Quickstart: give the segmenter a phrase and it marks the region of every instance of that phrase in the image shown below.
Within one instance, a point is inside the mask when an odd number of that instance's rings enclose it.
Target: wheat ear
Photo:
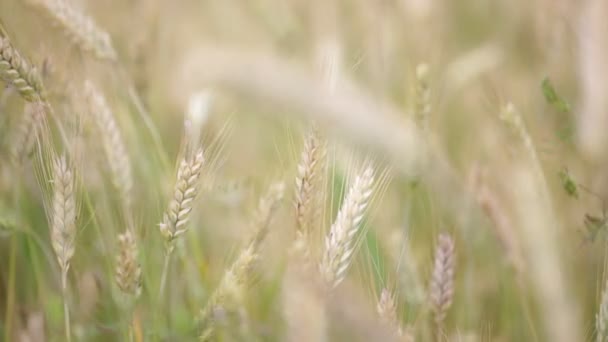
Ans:
[[[132,227],[128,227],[123,233],[118,236],[119,253],[116,260],[115,277],[116,282],[120,290],[132,300],[136,300],[141,293],[142,274],[141,267],[138,258],[138,248],[136,238]],[[133,301],[129,301],[127,308],[130,316],[129,331],[130,340],[133,341],[133,334],[135,330],[134,313],[135,306]]]
[[[325,148],[324,143],[319,136],[317,129],[313,126],[305,139],[304,146],[297,169],[297,173],[295,185],[295,200],[296,234],[294,244],[294,250],[300,251],[304,260],[309,259],[310,251],[309,241],[311,220],[315,214],[315,202],[316,196],[315,191],[318,186],[318,177],[323,167],[323,160],[325,156]]]
[[[399,326],[397,315],[397,306],[393,292],[387,288],[383,288],[380,295],[377,305],[377,311],[380,318],[382,322],[391,327],[394,327],[399,334],[401,330]]]
[[[76,45],[81,49],[92,54],[99,59],[114,61],[117,56],[111,41],[110,35],[99,27],[92,18],[74,8],[68,1],[62,0],[31,0],[32,4],[43,8],[48,17],[52,19],[54,23],[58,25],[71,40]]]
[[[74,175],[72,170],[64,155],[54,160],[53,171],[54,176],[53,181],[53,196],[51,222],[51,240],[61,271],[62,288],[64,297],[64,311],[66,335],[67,340],[71,341],[70,323],[69,312],[67,301],[67,275],[70,265],[70,261],[74,254],[75,247],[76,225],[75,221],[76,217],[76,213]]]
[[[596,315],[596,342],[608,342],[608,283],[607,281],[605,287],[602,293],[600,305],[598,312]]]
[[[25,105],[23,114],[20,121],[17,126],[10,141],[11,144],[10,151],[12,158],[16,161],[21,161],[31,154],[34,149],[35,143],[43,124],[45,112],[44,105],[42,102],[30,102]]]
[[[430,299],[435,321],[438,327],[438,334],[441,330],[441,327],[446,316],[448,310],[452,303],[454,290],[453,277],[454,279],[455,249],[454,242],[450,235],[443,233],[439,236],[436,248],[433,273],[430,285]]]
[[[136,298],[141,294],[141,267],[138,258],[138,249],[136,239],[132,229],[126,229],[125,232],[118,236],[119,252],[117,259],[115,275],[116,282],[118,286],[123,292]]]
[[[267,234],[269,225],[273,215],[284,193],[284,183],[273,183],[270,187],[265,195],[261,198],[256,212],[254,216],[254,234],[232,265],[225,273],[218,287],[213,293],[199,316],[203,329],[199,339],[202,341],[209,341],[214,335],[216,330],[214,317],[217,312],[221,310],[226,310],[230,311],[241,306],[243,300],[243,296],[251,279],[253,267],[259,258],[260,245]]]
[[[201,172],[204,162],[204,157],[202,148],[200,148],[193,154],[186,153],[182,159],[178,168],[177,179],[174,189],[173,196],[160,224],[160,231],[165,240],[166,252],[159,293],[159,297],[162,297],[164,290],[168,273],[171,255],[175,247],[175,239],[187,231],[189,217],[192,210],[193,203],[197,195],[200,181]]]
[[[320,271],[329,287],[335,287],[344,279],[355,249],[354,241],[372,194],[373,190],[374,173],[372,167],[367,167],[360,175],[356,177],[353,184],[349,190],[325,241],[325,251],[323,259],[320,266]]]
[[[199,149],[193,156],[185,155],[181,161],[178,170],[176,183],[174,189],[173,196],[170,202],[167,210],[160,225],[160,230],[168,245],[169,250],[173,249],[173,241],[188,230],[188,225],[187,225],[194,201],[198,192],[199,184],[199,180],[204,162],[204,157],[202,149]]]
[[[131,164],[127,149],[114,115],[104,96],[94,84],[90,81],[86,81],[84,85],[85,96],[88,103],[88,108],[94,119],[100,135],[111,174],[112,181],[116,189],[120,193],[120,197],[123,202],[125,215],[130,215],[132,206],[133,196],[133,180]]]
[[[32,67],[28,63],[11,44],[8,38],[4,37],[0,37],[0,77],[8,84],[14,87],[25,100],[29,102],[45,101],[45,92],[40,75],[36,68]]]

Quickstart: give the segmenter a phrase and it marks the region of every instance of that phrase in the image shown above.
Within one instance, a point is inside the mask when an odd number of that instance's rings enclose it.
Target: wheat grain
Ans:
[[[130,215],[132,206],[133,196],[133,179],[130,159],[121,133],[113,113],[104,96],[94,84],[90,81],[86,81],[84,85],[84,90],[88,105],[88,109],[92,114],[99,132],[106,157],[110,169],[112,182],[114,186],[119,193],[124,206],[125,215]]]
[[[64,0],[31,0],[30,2],[38,7],[42,7],[44,11],[63,31],[72,41],[76,45],[81,49],[92,54],[99,59],[114,61],[117,56],[111,41],[110,35],[99,27],[91,17],[73,7],[70,3]]]
[[[12,45],[8,38],[4,37],[0,37],[0,77],[8,84],[15,88],[24,99],[29,102],[45,101],[45,90],[40,76],[36,68],[32,67],[20,54]]]
[[[325,241],[325,252],[319,269],[329,287],[336,287],[344,278],[351,261],[354,250],[354,241],[372,194],[373,189],[374,173],[372,167],[367,167],[360,175],[356,177],[352,186],[347,194],[327,237]]]
[[[447,233],[441,233],[438,239],[435,254],[434,267],[430,287],[430,299],[432,308],[434,312],[436,324],[440,327],[445,319],[448,310],[452,303],[454,290],[454,283],[453,285],[455,257],[454,255],[455,247],[452,239]]]

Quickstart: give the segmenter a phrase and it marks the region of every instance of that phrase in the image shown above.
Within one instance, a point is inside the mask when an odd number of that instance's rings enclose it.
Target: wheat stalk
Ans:
[[[99,27],[92,18],[74,8],[68,1],[62,0],[31,0],[30,2],[38,7],[42,7],[44,11],[64,32],[72,41],[76,45],[81,49],[92,54],[99,59],[114,61],[117,56],[111,41],[110,35]]]
[[[26,101],[31,102],[45,101],[45,90],[40,76],[36,68],[32,67],[19,53],[12,45],[7,37],[0,37],[0,78],[16,89],[19,93]]]
[[[320,266],[320,271],[329,287],[335,287],[344,279],[355,249],[353,243],[370,200],[373,190],[374,173],[372,167],[367,167],[360,175],[356,177],[352,186],[347,194],[327,237],[325,241],[325,251],[323,259]]]
[[[251,274],[254,266],[259,257],[260,245],[267,234],[269,225],[273,215],[284,193],[284,183],[273,183],[269,188],[267,192],[260,200],[254,218],[254,234],[233,264],[225,273],[218,287],[213,293],[204,308],[202,309],[199,317],[202,324],[203,330],[200,336],[200,341],[206,341],[212,338],[216,329],[214,321],[217,312],[223,310],[233,310],[241,305],[243,301],[243,296],[251,279]]]
[[[44,104],[40,102],[30,102],[25,105],[23,114],[19,123],[14,131],[10,140],[11,143],[10,150],[11,155],[15,161],[21,161],[26,157],[30,155],[33,150],[38,134],[42,127],[45,113]]]
[[[596,315],[596,342],[608,342],[608,283],[607,281],[604,290],[603,290],[599,309]]]
[[[69,312],[67,302],[67,275],[70,265],[70,261],[74,254],[75,246],[76,224],[76,207],[74,190],[75,189],[73,172],[64,154],[54,160],[53,171],[54,176],[53,181],[54,188],[53,193],[51,220],[51,240],[61,271],[62,288],[64,296],[64,311],[66,335],[67,341],[71,340]]]
[[[453,277],[454,279],[455,249],[454,242],[449,234],[443,233],[439,235],[435,253],[434,267],[430,287],[430,296],[431,306],[433,310],[435,322],[440,330],[442,324],[452,303],[454,290]]]
[[[86,81],[84,85],[85,96],[88,102],[88,109],[92,114],[101,137],[105,153],[110,169],[112,181],[116,189],[119,193],[124,206],[125,215],[130,215],[132,206],[133,196],[133,180],[131,164],[127,149],[114,115],[102,93],[99,90],[91,81]]]

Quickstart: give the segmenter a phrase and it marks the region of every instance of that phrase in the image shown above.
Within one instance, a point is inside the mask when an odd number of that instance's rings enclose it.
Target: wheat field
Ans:
[[[608,170],[608,63],[608,2],[601,0],[471,0],[453,1],[431,0],[200,0],[162,1],[0,0],[0,283],[0,341],[503,341],[608,342],[608,286],[606,282]]]

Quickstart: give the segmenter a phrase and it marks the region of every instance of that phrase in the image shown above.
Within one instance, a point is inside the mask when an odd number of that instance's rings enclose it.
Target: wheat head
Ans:
[[[356,177],[353,184],[349,190],[325,241],[325,252],[320,267],[321,273],[329,286],[333,288],[337,286],[344,278],[351,261],[354,250],[354,241],[369,202],[373,191],[374,173],[372,167],[367,167],[362,173]]]
[[[137,297],[141,294],[141,276],[142,278],[141,267],[138,258],[138,249],[135,235],[131,229],[127,229],[126,231],[118,236],[119,252],[117,259],[115,274],[115,279],[118,286],[124,293]]]
[[[110,35],[99,27],[91,17],[78,10],[67,1],[63,0],[29,0],[32,4],[43,9],[45,13],[49,17],[57,24],[72,41],[76,45],[85,52],[89,52],[99,59],[114,61],[117,56],[111,41]]]
[[[204,156],[201,148],[192,156],[184,156],[178,169],[177,180],[174,189],[173,196],[166,212],[160,225],[160,230],[162,235],[168,244],[170,250],[173,248],[172,243],[176,238],[186,232],[188,228],[187,225],[192,206],[198,192],[200,174],[204,163]]]
[[[76,224],[76,207],[74,189],[74,174],[64,154],[54,160],[53,171],[54,176],[53,181],[53,195],[51,225],[51,237],[52,245],[59,263],[62,273],[67,273],[70,265],[70,261],[74,254],[75,246]]]
[[[455,253],[455,247],[454,242],[450,235],[443,233],[439,235],[435,253],[434,267],[430,287],[430,296],[431,304],[435,317],[435,321],[438,326],[442,324],[452,303],[454,291]]]
[[[21,161],[32,153],[37,138],[43,124],[45,112],[44,104],[40,102],[30,102],[25,105],[23,114],[16,128],[13,132],[10,141],[10,152],[13,159],[17,161]]]
[[[0,37],[0,77],[8,84],[15,88],[24,99],[29,102],[45,101],[45,90],[39,72],[26,61],[12,45],[7,37]]]
[[[132,206],[133,196],[133,180],[131,164],[125,143],[114,115],[104,96],[96,86],[90,81],[86,81],[84,85],[84,90],[88,105],[88,109],[92,114],[99,132],[111,173],[112,182],[119,193],[124,205],[125,215],[128,215]]]

